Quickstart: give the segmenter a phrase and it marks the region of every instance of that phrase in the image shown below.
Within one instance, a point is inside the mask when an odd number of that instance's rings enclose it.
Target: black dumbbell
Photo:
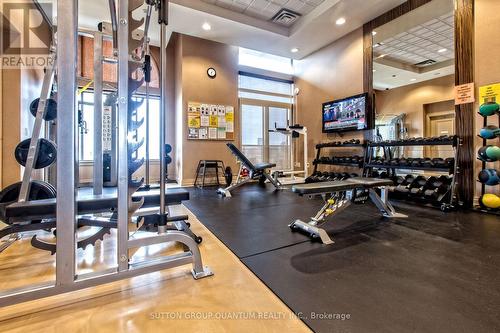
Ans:
[[[351,178],[355,178],[360,176],[356,173],[352,173],[350,174]]]
[[[445,168],[446,167],[446,163],[444,159],[440,158],[434,158],[433,157],[432,162],[435,167],[441,168]]]
[[[385,179],[389,177],[389,176],[388,172],[384,171],[382,171],[381,173],[380,171],[379,178]]]
[[[377,170],[373,170],[371,173],[371,177],[376,178],[380,177],[379,176],[379,172]]]
[[[423,194],[423,191],[425,187],[427,180],[424,176],[417,176],[410,185],[410,192],[412,195],[419,196]]]
[[[389,163],[390,165],[395,166],[399,166],[400,164],[400,159],[398,158],[394,158],[390,160]]]
[[[420,158],[414,158],[413,160],[412,158],[411,165],[413,167],[420,167],[421,165],[422,159]]]
[[[423,158],[421,161],[421,166],[428,168],[430,168],[434,167],[434,164],[430,158]]]
[[[450,168],[453,168],[455,163],[455,159],[453,158],[446,158],[445,161],[446,166]]]

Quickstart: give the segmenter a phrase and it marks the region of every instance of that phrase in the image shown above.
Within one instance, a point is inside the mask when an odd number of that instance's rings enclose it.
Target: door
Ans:
[[[277,128],[284,128],[289,124],[291,113],[291,105],[261,100],[240,99],[242,137],[242,151],[249,160],[255,163],[266,162],[276,163],[276,169],[283,170],[291,170],[291,140],[290,135],[268,131]]]
[[[449,113],[429,114],[427,118],[428,124],[427,123],[428,132],[428,136],[433,137],[438,137],[446,135],[451,136],[455,134],[455,115],[454,111]],[[444,158],[453,157],[453,150],[451,150],[449,146],[433,146],[431,152],[430,157],[435,158],[439,157]]]

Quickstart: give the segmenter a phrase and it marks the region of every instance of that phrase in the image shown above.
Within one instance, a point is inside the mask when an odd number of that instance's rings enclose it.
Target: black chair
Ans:
[[[262,185],[267,180],[274,185],[277,190],[281,189],[281,183],[276,179],[271,176],[270,169],[277,165],[273,163],[259,163],[253,164],[235,145],[231,143],[227,143],[227,146],[231,152],[236,158],[240,166],[238,173],[237,179],[235,183],[226,188],[220,188],[217,192],[223,196],[230,197],[231,195],[230,191],[245,184],[246,183],[253,180],[258,180]],[[243,168],[246,168],[249,172],[248,177],[242,178],[241,175]]]

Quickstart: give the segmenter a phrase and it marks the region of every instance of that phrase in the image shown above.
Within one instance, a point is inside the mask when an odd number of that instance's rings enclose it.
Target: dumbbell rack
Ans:
[[[366,144],[362,143],[357,144],[353,143],[345,143],[341,144],[333,143],[322,143],[316,145],[316,156],[313,162],[314,167],[313,174],[315,174],[318,170],[318,165],[334,165],[351,167],[358,168],[363,168],[363,164],[366,157],[366,149],[365,151]],[[360,162],[356,163],[349,163],[335,162],[331,160],[327,161],[321,161],[321,153],[324,148],[350,148],[348,147],[355,148],[363,148],[363,157]]]
[[[368,142],[365,157],[365,161],[363,173],[364,176],[371,176],[373,169],[383,169],[390,170],[389,177],[395,176],[397,170],[413,170],[430,171],[442,173],[448,173],[449,175],[453,175],[451,186],[450,202],[444,203],[441,207],[442,210],[448,210],[453,207],[456,200],[456,177],[458,173],[457,159],[460,145],[460,140],[456,135],[447,139],[422,138],[422,140],[412,141],[407,140],[399,141]],[[410,147],[412,146],[452,146],[454,151],[454,161],[453,166],[444,167],[403,165],[392,165],[388,163],[393,157],[391,147]],[[384,157],[385,163],[381,164],[377,164],[373,163],[374,151],[376,147],[382,147],[384,151]]]
[[[479,210],[481,211],[495,214],[500,215],[500,211],[497,209],[492,209],[485,207],[480,206]],[[482,159],[477,158],[480,160],[482,165],[481,170],[482,170],[486,169],[487,163],[495,163],[493,162],[489,162]],[[482,197],[485,193],[486,195],[486,188],[487,184],[481,183],[481,195]],[[483,147],[488,145],[488,139],[483,138],[478,135],[482,140],[482,145]],[[484,117],[483,115],[483,127],[486,127],[488,124],[488,118],[490,117]],[[498,122],[499,128],[500,126],[500,113],[497,113]],[[496,186],[500,186],[498,185],[493,185]]]

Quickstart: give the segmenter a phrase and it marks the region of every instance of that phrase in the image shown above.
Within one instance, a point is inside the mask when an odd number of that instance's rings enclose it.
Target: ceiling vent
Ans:
[[[285,8],[283,8],[271,19],[273,23],[274,22],[285,26],[291,26],[301,15],[301,14]]]
[[[424,67],[432,65],[438,62],[434,61],[436,60],[429,59],[415,64],[414,65],[414,66],[419,67]]]

